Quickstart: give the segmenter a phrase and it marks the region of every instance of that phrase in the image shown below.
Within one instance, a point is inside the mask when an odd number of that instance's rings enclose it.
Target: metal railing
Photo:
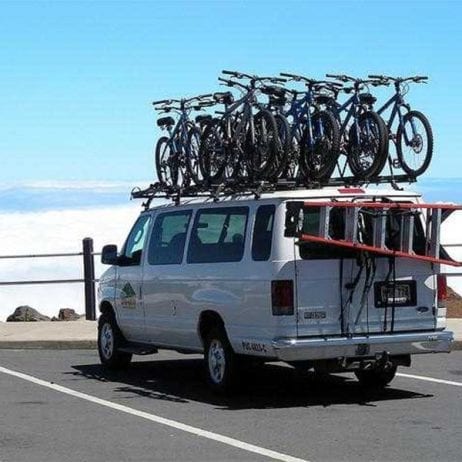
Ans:
[[[93,238],[84,238],[82,241],[82,252],[43,254],[13,255],[6,255],[0,256],[0,260],[9,259],[47,258],[64,257],[75,257],[79,256],[83,257],[83,279],[58,279],[15,281],[0,281],[0,286],[29,285],[60,284],[83,283],[85,294],[85,316],[87,320],[96,320],[96,298],[95,283],[99,281],[95,277],[94,256],[102,254],[93,250]]]

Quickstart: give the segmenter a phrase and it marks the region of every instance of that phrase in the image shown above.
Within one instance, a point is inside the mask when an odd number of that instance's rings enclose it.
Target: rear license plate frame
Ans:
[[[376,308],[392,307],[417,306],[417,298],[416,281],[412,280],[407,280],[405,281],[400,281],[392,282],[380,281],[374,283],[374,299]],[[395,294],[395,300],[393,301],[393,290]]]

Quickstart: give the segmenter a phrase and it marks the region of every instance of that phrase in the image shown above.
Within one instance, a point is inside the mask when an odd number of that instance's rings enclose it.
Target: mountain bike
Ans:
[[[187,186],[191,180],[196,184],[200,184],[202,178],[199,163],[199,153],[201,130],[189,117],[192,110],[199,110],[214,103],[207,99],[213,95],[211,93],[187,99],[171,99],[152,102],[156,110],[162,114],[173,112],[180,114],[177,122],[169,116],[158,119],[157,124],[160,128],[168,130],[168,136],[161,137],[156,144],[155,153],[155,163],[158,180],[161,184],[172,186]],[[175,102],[179,105],[174,106]]]
[[[362,92],[369,84],[378,85],[374,80],[359,79],[344,75],[338,75],[326,74],[327,77],[336,79],[344,83],[351,82],[352,87],[344,87],[338,90],[353,95],[342,104],[333,100],[330,109],[335,113],[340,125],[340,134],[341,138],[340,153],[346,155],[348,165],[352,173],[356,178],[364,180],[378,175],[385,165],[388,154],[388,139],[386,125],[382,119],[373,109],[376,98],[368,92]]]
[[[272,78],[255,76],[233,71],[223,71],[223,74],[231,75],[232,79],[217,78],[221,83],[230,87],[234,87],[242,92],[241,98],[227,105],[219,118],[215,119],[208,124],[202,135],[200,145],[200,156],[203,176],[211,182],[220,180],[224,175],[226,179],[255,179],[264,178],[266,174],[271,168],[280,145],[278,137],[276,121],[270,111],[259,106],[256,95],[258,91],[258,83]],[[244,84],[238,79],[248,79],[250,83]]]
[[[409,104],[405,101],[404,96],[408,93],[409,87],[409,83],[426,83],[429,77],[423,76],[416,76],[403,78],[399,77],[398,78],[382,75],[369,75],[368,77],[379,84],[388,86],[392,82],[394,85],[395,93],[376,113],[381,114],[391,107],[391,112],[386,123],[388,130],[389,136],[395,143],[399,165],[406,173],[414,177],[421,175],[426,171],[431,161],[433,152],[433,136],[431,126],[425,115],[418,111],[412,110]],[[396,115],[398,120],[397,129],[393,130],[392,128]],[[403,109],[408,112],[403,114]]]
[[[322,180],[329,176],[335,166],[340,146],[340,135],[338,121],[330,109],[321,107],[318,95],[321,90],[333,86],[342,86],[333,82],[321,81],[294,74],[283,73],[279,74],[289,80],[305,83],[306,91],[300,92],[289,90],[292,95],[292,99],[289,109],[283,114],[292,120],[291,131],[292,145],[296,148],[291,152],[298,157],[299,169],[305,181],[316,180]],[[287,159],[293,164],[294,160]],[[298,153],[294,150],[298,148]]]

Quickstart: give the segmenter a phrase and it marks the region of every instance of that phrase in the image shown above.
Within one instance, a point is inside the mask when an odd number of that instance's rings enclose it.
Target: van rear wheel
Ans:
[[[207,376],[207,381],[211,389],[217,393],[224,394],[233,390],[236,384],[238,364],[238,359],[230,344],[226,334],[223,329],[213,328],[206,336],[204,358]]]
[[[385,387],[392,381],[396,374],[397,369],[397,365],[392,365],[387,368],[374,369],[370,370],[359,370],[354,372],[362,387],[366,388],[375,389],[380,389]]]

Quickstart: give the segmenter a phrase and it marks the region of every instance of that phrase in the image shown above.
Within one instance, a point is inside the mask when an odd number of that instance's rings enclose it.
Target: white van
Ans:
[[[453,335],[445,330],[446,310],[443,305],[445,294],[445,278],[439,275],[439,265],[410,258],[393,258],[331,245],[299,241],[290,229],[291,204],[313,201],[360,201],[419,203],[419,196],[411,192],[381,189],[339,188],[330,187],[316,190],[300,190],[264,193],[258,199],[248,195],[228,197],[217,200],[197,198],[151,208],[141,212],[119,254],[115,245],[103,247],[102,262],[113,265],[100,277],[98,300],[101,315],[99,320],[98,347],[102,363],[110,367],[127,366],[133,354],[156,353],[158,348],[188,353],[204,353],[208,381],[215,390],[226,390],[239,381],[240,364],[252,357],[263,362],[282,360],[297,368],[329,372],[354,371],[361,383],[367,386],[383,387],[393,379],[398,365],[409,366],[411,354],[449,352]],[[302,217],[299,231],[308,232],[320,223],[322,209],[311,208]],[[400,228],[390,216],[386,224],[386,245],[392,249]],[[414,248],[426,246],[423,222],[416,219],[412,244]],[[332,232],[344,233],[344,217],[333,208],[329,224]]]

